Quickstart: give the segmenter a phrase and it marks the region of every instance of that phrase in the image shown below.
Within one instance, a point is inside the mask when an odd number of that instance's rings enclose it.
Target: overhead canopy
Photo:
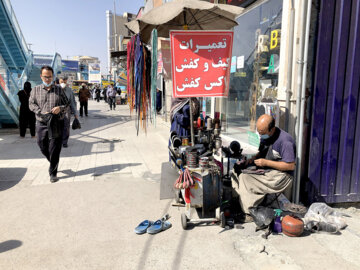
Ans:
[[[153,29],[156,28],[158,32],[158,37],[169,37],[169,30],[184,30],[184,26],[188,26],[188,30],[227,30],[237,25],[235,19],[244,9],[236,6],[221,4],[213,4],[208,2],[196,0],[174,0],[174,1],[166,3],[158,7],[154,8],[140,18],[125,24],[126,27],[134,33],[140,33],[141,40],[147,43],[150,39],[150,36]]]

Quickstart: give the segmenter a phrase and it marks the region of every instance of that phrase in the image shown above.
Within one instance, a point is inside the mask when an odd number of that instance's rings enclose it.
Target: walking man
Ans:
[[[96,97],[97,102],[101,101],[100,100],[101,89],[100,89],[99,85],[96,85],[95,91]]]
[[[116,103],[116,93],[117,93],[115,89],[110,85],[107,90],[107,94],[109,106],[110,106],[110,110],[112,110],[112,107],[115,111]]]
[[[72,90],[69,86],[68,88],[67,82],[68,78],[64,77],[65,78],[60,79],[60,85],[70,103],[70,105],[67,110],[65,114],[64,120],[64,124],[63,137],[62,144],[64,148],[68,148],[68,141],[70,133],[70,125],[71,115],[72,113],[77,120],[78,118],[77,107],[74,95]]]
[[[41,69],[41,78],[43,82],[42,84],[35,87],[31,92],[29,102],[29,109],[34,112],[36,117],[36,122],[37,142],[43,155],[45,156],[50,163],[49,172],[51,183],[58,181],[57,175],[59,160],[62,144],[62,137],[64,121],[64,116],[68,106],[68,102],[66,97],[61,88],[53,83],[53,77],[54,75],[52,67],[48,66],[43,66]]]
[[[79,91],[79,95],[80,109],[80,117],[83,117],[83,111],[84,111],[86,118],[88,115],[88,100],[91,96],[91,94],[89,90],[86,86],[87,85],[83,83]]]
[[[102,91],[104,98],[105,103],[109,102],[107,100],[107,88],[104,88]]]

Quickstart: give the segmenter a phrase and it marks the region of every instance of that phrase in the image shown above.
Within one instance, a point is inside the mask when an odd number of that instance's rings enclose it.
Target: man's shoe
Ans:
[[[63,147],[66,148],[68,147],[68,144],[63,144]]]
[[[60,179],[56,176],[51,175],[50,178],[50,182],[53,183],[57,182],[57,181]]]

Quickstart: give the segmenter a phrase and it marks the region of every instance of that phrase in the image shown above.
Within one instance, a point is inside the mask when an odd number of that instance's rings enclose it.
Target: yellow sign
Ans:
[[[270,49],[274,49],[278,46],[280,42],[279,41],[279,36],[280,30],[276,29],[276,30],[271,31],[270,44]]]
[[[110,85],[114,86],[114,81],[104,80],[102,80],[102,87],[105,88]]]

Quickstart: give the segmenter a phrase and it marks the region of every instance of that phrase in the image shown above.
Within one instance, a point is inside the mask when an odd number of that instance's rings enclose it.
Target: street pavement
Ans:
[[[41,154],[35,140],[28,135],[22,140],[15,129],[0,129],[0,269],[215,269],[360,269],[359,247],[360,239],[360,210],[355,207],[339,209],[352,217],[346,219],[349,226],[338,235],[322,234],[306,234],[299,238],[292,238],[282,235],[272,235],[266,240],[260,236],[265,232],[255,232],[255,224],[245,224],[243,229],[234,229],[222,232],[218,225],[196,226],[184,231],[181,226],[180,216],[184,208],[172,206],[173,200],[159,200],[160,188],[161,164],[168,161],[167,143],[169,134],[169,124],[158,117],[155,124],[148,122],[147,132],[141,129],[137,137],[135,117],[131,116],[127,105],[117,106],[115,111],[110,111],[104,102],[89,101],[89,117],[81,118],[82,129],[70,132],[69,148],[62,149],[58,175],[61,179],[56,183],[50,183],[48,173],[48,162]],[[172,228],[155,235],[135,235],[134,228],[145,219],[155,220],[167,213],[171,215]]]

